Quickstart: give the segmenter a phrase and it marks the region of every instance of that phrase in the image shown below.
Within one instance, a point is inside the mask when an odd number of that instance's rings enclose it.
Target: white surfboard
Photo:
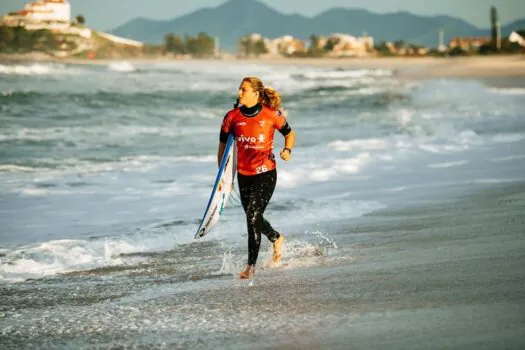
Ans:
[[[223,212],[232,189],[236,172],[236,163],[237,163],[234,138],[230,133],[220,165],[213,188],[210,198],[199,227],[195,235],[195,239],[200,238],[206,235],[218,221]],[[222,182],[222,186],[218,185]]]

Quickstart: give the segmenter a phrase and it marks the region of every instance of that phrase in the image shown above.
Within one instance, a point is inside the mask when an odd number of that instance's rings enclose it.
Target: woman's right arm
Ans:
[[[221,142],[219,142],[218,153],[217,155],[218,167],[220,167],[220,165],[226,146],[226,144]]]

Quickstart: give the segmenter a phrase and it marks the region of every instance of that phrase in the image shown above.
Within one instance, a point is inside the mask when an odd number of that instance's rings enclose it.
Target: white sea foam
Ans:
[[[131,143],[133,142],[132,138],[137,136],[152,135],[169,138],[184,135],[198,134],[210,131],[217,131],[211,127],[202,127],[184,128],[180,127],[174,123],[174,125],[156,126],[131,125],[121,126],[99,126],[77,127],[28,128],[12,129],[4,129],[0,135],[0,141],[22,140],[39,141],[49,141],[53,140],[60,141],[70,141],[79,145],[90,144],[100,139],[105,139],[118,140],[120,144]]]
[[[430,153],[439,154],[455,153],[464,151],[469,149],[470,147],[468,145],[446,144],[420,144],[419,148]]]
[[[448,168],[463,165],[468,163],[468,160],[463,160],[459,161],[456,161],[440,163],[428,164],[427,167],[430,168]]]
[[[333,164],[334,169],[337,171],[348,174],[356,174],[360,172],[364,166],[376,160],[367,152],[359,154],[355,157],[343,159],[337,159]]]
[[[15,165],[13,164],[0,164],[0,172],[9,172],[7,173],[16,172],[33,172],[37,170],[37,169],[29,167]]]
[[[38,245],[17,250],[5,255],[8,262],[3,262],[0,268],[0,277],[10,282],[24,280],[30,278],[37,278],[81,269],[92,268],[105,265],[110,265],[121,264],[122,260],[116,257],[111,257],[111,251],[101,242],[96,243],[78,240],[59,240],[55,241],[44,242]]]
[[[362,69],[360,70],[333,70],[311,71],[302,73],[303,76],[310,79],[342,79],[364,77],[368,76],[381,77],[388,76],[392,76],[393,72],[391,70],[373,69]]]
[[[405,186],[398,186],[400,187],[387,188],[382,191],[388,192],[392,192],[394,193],[396,192],[400,192],[404,191],[409,187]]]
[[[329,143],[328,146],[338,151],[351,151],[356,149],[361,150],[381,150],[385,149],[390,146],[390,142],[385,139],[371,138],[369,139],[358,139],[347,141],[337,140]]]
[[[170,114],[178,117],[199,118],[212,119],[216,119],[223,118],[225,113],[224,109],[210,108],[181,108],[173,110]]]
[[[507,134],[498,134],[492,137],[492,141],[496,143],[511,143],[518,142],[524,140],[525,140],[525,134],[513,133],[509,133]]]
[[[404,109],[400,109],[398,113],[396,114],[396,118],[401,125],[405,126],[411,122],[413,117],[415,113],[415,111],[402,108]]]
[[[108,65],[108,69],[113,71],[122,72],[132,72],[136,70],[136,68],[130,63],[126,61],[121,61],[123,62],[118,62],[112,63]]]
[[[513,155],[501,157],[491,159],[491,161],[496,162],[503,162],[517,160],[525,159],[525,154],[515,154],[517,155]]]
[[[29,197],[42,197],[52,195],[64,195],[71,194],[74,192],[72,191],[68,191],[63,189],[49,188],[23,188],[19,190],[21,194],[21,195]]]
[[[525,95],[525,88],[492,88],[491,91],[498,94],[507,95]]]
[[[131,264],[135,264],[146,259],[139,257],[130,257],[125,255],[147,252],[160,252],[169,249],[175,245],[188,243],[193,239],[191,235],[182,235],[178,238],[171,234],[127,237],[89,241],[81,240],[55,240],[4,252],[5,256],[0,259],[0,281],[15,282],[26,280],[30,278],[39,278],[74,271],[86,270],[100,267]]]
[[[315,165],[311,164],[292,171],[281,169],[279,175],[279,185],[286,188],[292,188],[299,187],[307,183],[314,182],[324,182],[335,179],[340,176],[357,174],[361,172],[365,166],[377,160],[367,152],[356,154],[356,157],[334,159]]]
[[[472,183],[479,184],[492,184],[511,183],[515,183],[525,181],[525,178],[521,177],[523,178],[492,178],[476,179],[472,181]]]
[[[47,75],[52,74],[53,70],[51,66],[41,64],[23,65],[4,65],[0,64],[0,74],[11,75]]]

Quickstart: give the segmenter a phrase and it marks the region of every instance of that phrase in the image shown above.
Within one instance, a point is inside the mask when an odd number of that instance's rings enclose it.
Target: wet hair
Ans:
[[[256,77],[246,77],[241,81],[249,83],[253,91],[259,92],[259,103],[275,110],[281,110],[281,95],[274,89],[270,87],[265,87],[260,79]]]

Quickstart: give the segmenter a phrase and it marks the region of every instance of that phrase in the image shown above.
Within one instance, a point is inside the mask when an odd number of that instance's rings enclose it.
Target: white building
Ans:
[[[330,41],[332,47],[327,55],[336,57],[355,56],[365,56],[374,48],[374,39],[371,37],[366,35],[358,37],[343,33],[335,33],[328,36],[320,36],[317,44],[318,48],[325,48]]]
[[[518,43],[520,46],[525,47],[525,38],[520,35],[516,32],[515,31],[511,33],[509,37],[509,41],[513,43]]]
[[[66,0],[38,0],[34,2],[26,4],[23,9],[9,14],[2,17],[2,24],[12,26],[16,26],[20,25],[24,26],[47,23],[51,23],[69,25],[71,21],[71,4]]]
[[[24,10],[22,10],[27,18],[31,21],[37,22],[38,21],[61,22],[71,22],[71,6],[68,0],[38,0],[36,1],[25,5]]]
[[[270,53],[275,54],[282,54],[291,55],[295,53],[302,52],[306,52],[306,47],[304,41],[301,40],[289,35],[286,35],[269,41],[268,48]]]
[[[108,33],[98,32],[98,35],[114,43],[122,45],[136,47],[136,48],[140,48],[144,46],[144,43],[134,40],[124,38],[109,34]]]

